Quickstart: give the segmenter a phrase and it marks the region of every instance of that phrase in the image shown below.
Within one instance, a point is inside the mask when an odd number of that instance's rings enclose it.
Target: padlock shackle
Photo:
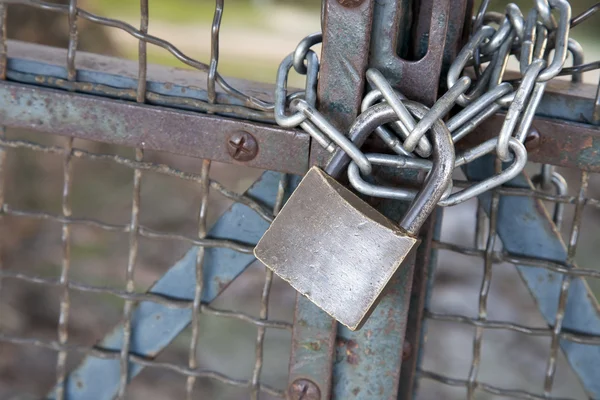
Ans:
[[[416,235],[425,221],[433,211],[448,186],[451,182],[455,159],[454,147],[451,135],[447,127],[442,121],[438,120],[433,124],[431,138],[433,146],[432,157],[433,168],[400,222],[400,226],[412,235]],[[358,145],[362,144],[370,134],[379,126],[396,121],[398,117],[392,108],[385,102],[371,107],[360,115],[350,129],[350,139]],[[326,170],[330,175],[341,173],[349,162],[349,158],[342,152],[337,152],[332,159]],[[428,112],[428,108],[421,104],[413,101],[403,100],[404,104],[413,115],[420,119]]]

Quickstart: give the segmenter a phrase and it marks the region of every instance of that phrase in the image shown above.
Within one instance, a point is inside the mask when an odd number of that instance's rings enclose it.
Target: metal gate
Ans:
[[[165,397],[337,399],[440,398],[600,398],[600,311],[596,298],[600,273],[593,259],[596,242],[587,239],[587,257],[577,258],[578,239],[596,237],[595,223],[600,205],[594,179],[600,170],[599,87],[579,82],[551,81],[537,113],[527,145],[531,162],[558,166],[571,184],[565,189],[556,177],[557,195],[541,190],[526,173],[466,204],[435,213],[422,229],[422,241],[411,268],[403,268],[365,326],[355,333],[341,326],[303,297],[296,293],[255,262],[252,249],[310,165],[323,165],[327,154],[307,133],[274,125],[273,85],[223,78],[218,72],[220,27],[225,1],[217,0],[211,34],[211,58],[204,63],[186,55],[171,43],[149,34],[148,0],[140,0],[140,29],[125,22],[93,14],[76,2],[23,1],[0,1],[0,119],[4,127],[0,139],[0,347],[0,398],[96,399]],[[376,66],[408,97],[430,106],[437,99],[440,79],[468,35],[473,4],[467,0],[419,1],[323,0],[323,41],[318,93],[319,109],[340,129],[347,129],[360,111],[367,66]],[[7,39],[7,22],[14,4],[64,16],[70,36],[66,50]],[[78,24],[84,21],[122,30],[139,40],[138,62],[78,51]],[[187,71],[147,64],[147,44],[159,46],[192,69]],[[455,186],[483,180],[494,173],[494,160],[485,158],[469,164]],[[498,132],[502,116],[488,120],[464,141],[465,148],[482,142]],[[396,201],[373,201],[378,209],[392,218],[401,215],[404,205]],[[383,170],[377,178],[414,185],[415,175]],[[48,234],[54,252],[41,252],[34,238]],[[414,59],[401,59],[397,50],[404,45],[417,49]],[[548,210],[564,206],[564,221],[553,220]],[[229,363],[210,366],[210,348]],[[50,187],[52,173],[60,177],[62,188]],[[102,243],[108,249],[96,254],[89,244]],[[55,256],[56,261],[35,259],[38,254]],[[81,330],[80,319],[94,328]],[[27,323],[12,317],[27,314]],[[109,203],[127,197],[130,202]]]

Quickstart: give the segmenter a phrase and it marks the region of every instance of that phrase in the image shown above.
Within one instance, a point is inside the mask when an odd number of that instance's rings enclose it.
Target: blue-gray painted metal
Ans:
[[[565,246],[549,217],[542,209],[540,200],[521,196],[503,196],[500,200],[497,231],[506,251],[511,254],[548,260],[562,263],[566,262],[567,254]],[[564,329],[600,336],[600,310],[597,301],[582,278],[573,278],[570,286],[563,325]],[[549,325],[554,325],[561,285],[562,275],[543,268],[527,266],[517,266],[518,271],[534,297],[543,316]],[[560,345],[573,370],[578,376],[590,397],[596,399],[600,398],[600,346],[579,344],[561,339]],[[469,164],[466,170],[468,178],[474,180],[482,180],[494,174],[493,163],[487,158]],[[521,175],[510,182],[510,186],[532,188],[528,177]],[[489,213],[491,195],[487,193],[479,197]]]
[[[64,61],[67,50],[17,41],[8,40],[7,78],[9,81],[73,91],[72,85],[67,79],[67,73]],[[79,52],[77,58],[77,91],[109,98],[134,101],[137,88],[137,62],[83,52]],[[203,110],[208,104],[208,95],[205,82],[191,71],[153,65],[148,68],[147,85],[147,103],[194,111]],[[218,92],[218,106],[238,107],[236,111],[222,109],[218,114],[262,122],[274,122],[272,113],[242,108],[244,101],[223,92]],[[268,102],[272,100],[273,86],[265,84],[230,78],[230,83],[234,84],[236,88]]]
[[[361,400],[376,399],[397,399],[406,327],[413,277],[414,265],[416,252],[412,252],[406,259],[386,288],[380,302],[361,329],[353,332],[338,323],[337,342],[333,373],[333,382],[332,399],[357,399]],[[398,221],[403,217],[408,205],[398,201],[384,199],[378,204],[377,209],[392,220]]]
[[[7,79],[19,82],[38,85],[42,82],[35,78],[41,76],[67,80],[67,70],[64,66],[54,65],[39,61],[26,59],[13,58],[9,58],[7,65]],[[137,79],[115,74],[86,69],[85,67],[78,67],[77,74],[77,81],[108,86],[112,88],[137,90]],[[174,83],[168,83],[152,81],[147,81],[147,91],[165,95],[183,97],[204,101],[208,101],[207,91],[203,89],[189,86],[185,87]],[[242,101],[233,97],[227,97],[227,104],[244,106]],[[53,87],[55,86],[48,83],[41,83],[46,86]],[[95,94],[106,96],[102,91]]]
[[[173,308],[151,302],[142,302],[135,309],[132,316],[131,352],[139,355],[153,357],[163,349],[191,322],[192,310]],[[120,360],[108,360],[88,356],[78,368],[69,374],[67,379],[65,392],[68,399],[112,399],[118,391],[120,370]],[[256,259],[252,254],[244,254],[222,248],[207,248],[205,252],[204,267],[204,289],[202,299],[203,303],[209,303],[214,299]],[[222,215],[209,232],[209,238],[228,239],[255,244],[267,228],[269,224],[249,208],[236,202],[226,213]],[[194,297],[195,283],[196,247],[193,247],[155,283],[148,292],[191,301]],[[269,207],[273,207],[277,193],[281,173],[265,172],[260,178],[248,191],[248,195]],[[119,351],[123,343],[123,327],[120,323],[97,345],[101,348]],[[137,375],[144,367],[130,362],[130,377]]]

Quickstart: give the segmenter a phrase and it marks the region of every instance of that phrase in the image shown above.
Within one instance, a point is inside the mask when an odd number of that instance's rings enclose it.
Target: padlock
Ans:
[[[421,189],[398,226],[380,213],[334,179],[342,172],[350,159],[338,149],[324,171],[317,167],[312,167],[279,213],[254,250],[255,256],[276,274],[334,318],[352,330],[359,329],[375,307],[385,288],[404,260],[419,244],[418,231],[435,207],[450,182],[454,163],[454,149],[449,131],[442,121],[437,121],[432,128],[433,166]],[[359,146],[375,128],[397,120],[397,116],[389,105],[383,103],[371,107],[359,116],[350,129],[350,139]],[[422,118],[428,109],[416,102],[404,101],[404,105],[418,118]]]

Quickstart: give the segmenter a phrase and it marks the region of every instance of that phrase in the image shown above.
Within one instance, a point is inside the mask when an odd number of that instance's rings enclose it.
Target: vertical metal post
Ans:
[[[334,370],[333,399],[396,399],[399,391],[398,387],[403,355],[403,348],[415,260],[415,252],[404,261],[386,288],[385,294],[361,330],[353,332],[340,325],[338,332]],[[409,204],[385,199],[374,199],[376,209],[392,220],[399,221],[406,210]],[[391,174],[398,175],[398,171],[391,171]],[[404,179],[400,174],[400,180]]]
[[[400,400],[414,399],[417,383],[416,371],[422,355],[421,351],[426,337],[426,326],[423,316],[429,290],[435,269],[436,259],[436,251],[431,247],[432,240],[439,238],[444,209],[439,208],[421,229],[422,242],[417,252],[414,268],[413,280],[403,349],[398,396]],[[442,1],[435,5],[430,1],[424,1],[418,11],[419,14],[412,39],[413,48],[425,42],[422,38],[428,37],[427,49],[417,48],[414,53],[422,57],[418,62],[401,60],[405,73],[427,66],[437,71],[437,82],[441,81],[440,76],[455,57],[467,36],[473,4],[473,0],[461,0],[452,3],[447,15],[438,14]],[[421,91],[420,99],[429,105],[437,99],[437,86],[434,91],[428,90],[428,78],[421,74],[420,79],[409,83],[416,86],[413,90]],[[432,27],[431,23],[437,19],[446,25],[444,42],[437,44],[431,34],[439,35],[444,30],[443,26]],[[385,18],[385,13],[380,9],[379,19]],[[406,83],[400,85],[400,90],[405,90]],[[380,63],[383,54],[378,57]],[[402,9],[398,13],[403,14]]]
[[[341,131],[345,132],[359,112],[365,81],[365,72],[367,67],[374,0],[323,0],[323,14],[322,18],[323,42],[318,93],[319,110]],[[311,398],[322,399],[330,398],[332,383],[332,371],[337,325],[334,320],[305,298],[299,295],[296,304],[289,377],[288,396],[293,399],[302,398],[303,393],[313,393]],[[323,166],[327,163],[329,154],[320,147],[317,143],[313,142],[311,148],[311,164]]]
[[[436,261],[436,253],[431,244],[432,240],[439,237],[443,212],[440,208],[437,213],[431,216],[421,230],[422,242],[417,251],[415,260],[411,293],[402,354],[402,363],[398,388],[398,400],[412,400],[416,382],[416,370],[422,348],[424,336],[423,316],[427,293],[427,287],[432,277]]]
[[[365,85],[365,72],[367,67],[371,34],[372,16],[375,0],[323,0],[324,6],[323,27],[323,40],[318,90],[318,101],[319,111],[325,115],[331,123],[345,133],[359,112]],[[323,149],[314,141],[311,147],[311,164],[324,166],[331,154]]]

